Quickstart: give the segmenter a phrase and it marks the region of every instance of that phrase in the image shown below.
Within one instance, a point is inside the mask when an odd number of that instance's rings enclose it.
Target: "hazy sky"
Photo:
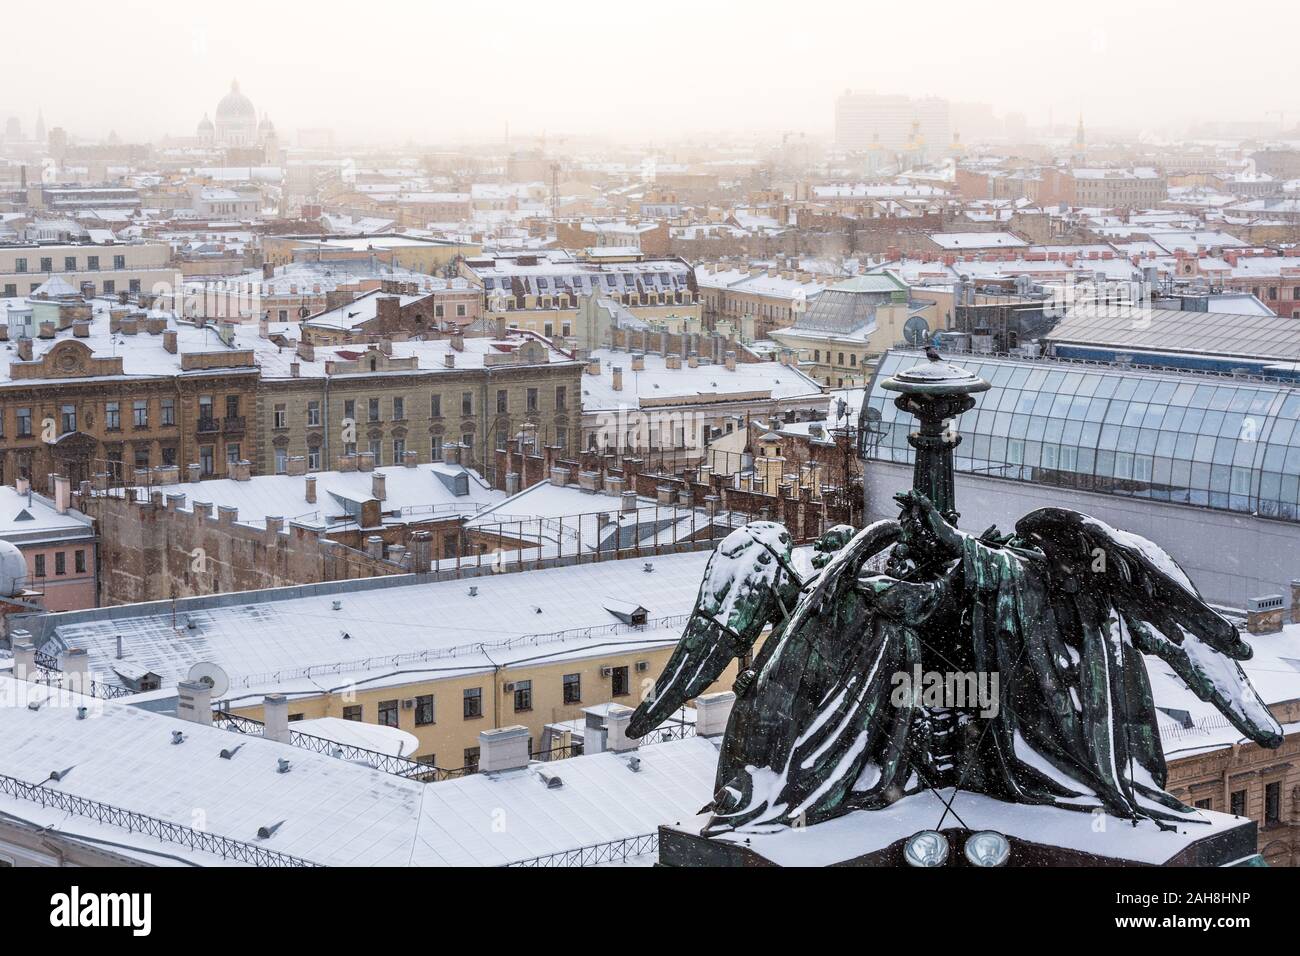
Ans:
[[[1287,49],[1300,21],[1296,6],[1276,1],[1092,0],[1071,4],[1027,0],[897,3],[751,0],[747,3],[603,0],[452,2],[448,0],[220,0],[216,3],[63,0],[54,9],[31,3],[5,3],[6,34],[0,116],[18,115],[29,131],[39,105],[49,126],[61,125],[77,136],[98,137],[113,129],[126,140],[189,134],[238,76],[244,92],[273,119],[287,143],[298,128],[329,126],[348,139],[433,142],[472,137],[500,137],[508,121],[512,134],[600,133],[661,139],[731,131],[831,133],[834,96],[846,87],[987,102],[1000,112],[1023,111],[1032,124],[1073,119],[1081,109],[1091,129],[1113,124],[1162,130],[1210,118],[1274,123],[1283,109],[1289,126],[1300,120],[1300,60]]]

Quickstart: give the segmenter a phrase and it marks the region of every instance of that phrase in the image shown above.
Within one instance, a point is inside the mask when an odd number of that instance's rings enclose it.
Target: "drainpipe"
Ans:
[[[328,471],[333,469],[333,459],[330,449],[330,421],[329,408],[330,376],[328,372],[324,377],[322,405],[322,423],[324,439],[322,466],[322,470]]]

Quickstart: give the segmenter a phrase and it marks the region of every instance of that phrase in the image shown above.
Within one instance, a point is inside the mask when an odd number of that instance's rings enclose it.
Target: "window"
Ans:
[[[110,295],[115,293],[115,280],[103,280],[103,292]]]
[[[394,439],[393,442],[394,464],[404,464],[405,453],[406,451],[404,439]]]
[[[1265,825],[1277,824],[1281,822],[1281,781],[1276,781],[1265,784],[1265,816],[1264,821]]]
[[[239,396],[235,395],[228,395],[225,400],[226,404],[226,409],[225,413],[227,418],[237,418],[239,415]]]
[[[380,418],[380,400],[377,398],[370,398],[368,401],[368,420],[371,422],[377,422]]]
[[[470,417],[473,413],[473,392],[462,392],[462,402],[461,400],[462,415]]]
[[[307,426],[320,426],[320,402],[314,400],[307,403]]]
[[[99,256],[88,256],[87,261],[87,271],[97,271],[100,269]]]
[[[46,273],[52,272],[53,270],[51,257],[42,257],[40,260],[40,271]]]
[[[74,256],[66,256],[64,259],[64,272],[74,272],[77,270],[76,257]]]
[[[105,419],[105,430],[114,431],[120,430],[121,426],[120,415],[120,404],[116,402],[111,402],[106,404]]]
[[[473,719],[482,717],[482,692],[480,687],[465,689],[463,695],[463,715],[464,719]]]
[[[226,458],[228,465],[235,465],[241,460],[240,447],[239,443],[228,443],[226,447]]]
[[[1195,807],[1199,809],[1212,810],[1213,808],[1213,798],[1206,798],[1195,801]]]
[[[200,472],[202,476],[212,476],[214,473],[214,446],[208,445],[202,445],[199,449],[199,456]]]
[[[539,390],[536,388],[528,388],[526,394],[526,407],[528,412],[536,412],[538,409],[538,394]]]
[[[1230,813],[1237,816],[1246,816],[1247,800],[1247,790],[1238,790],[1231,793],[1230,804]]]
[[[27,273],[27,259],[23,257],[15,258],[15,266],[14,271],[17,273]]]
[[[507,391],[503,389],[499,389],[496,394],[496,409],[498,413],[506,413],[508,410],[508,395]]]
[[[396,396],[393,400],[393,419],[397,421],[405,420],[404,399]]]
[[[125,255],[114,255],[113,260],[113,268],[116,270],[122,270],[126,268]]]
[[[480,750],[478,746],[464,749],[464,768],[471,773],[477,773],[479,764]]]
[[[75,405],[62,405],[60,409],[60,415],[61,433],[67,433],[76,431],[77,423],[76,409]]]
[[[85,549],[77,549],[74,554],[74,565],[76,573],[86,573],[87,569],[86,554]]]
[[[276,429],[283,429],[287,427],[287,406],[283,403],[279,403],[274,406],[274,422],[273,427]]]
[[[42,578],[46,576],[46,556],[43,554],[37,554],[34,558],[34,573],[37,578]]]
[[[135,428],[147,428],[148,424],[148,407],[147,400],[137,400],[133,402],[133,423]]]
[[[436,394],[431,396],[431,403],[430,416],[433,418],[439,418],[442,416],[441,405],[441,396]]]
[[[55,554],[55,572],[56,576],[62,575],[66,575],[67,571],[66,562],[66,552],[60,551]]]
[[[371,439],[368,444],[369,451],[373,456],[373,463],[376,467],[382,464],[382,440],[378,439]]]
[[[319,446],[312,446],[308,448],[307,463],[308,470],[319,470],[321,466],[321,452]]]
[[[564,426],[557,426],[555,429],[555,445],[561,450],[567,449],[567,428]]]
[[[133,278],[128,281],[128,291],[132,293],[139,293],[141,290],[141,279]]]
[[[394,727],[398,727],[398,708],[399,704],[397,699],[380,701],[378,705],[378,724],[381,726]]]
[[[288,456],[287,449],[281,448],[274,448],[275,464],[275,474],[285,474],[287,471],[287,462]]]
[[[355,705],[345,706],[343,709],[343,719],[353,721],[359,722],[363,720],[363,710],[362,705]]]
[[[626,696],[629,692],[629,668],[626,666],[612,668],[612,681],[611,692],[612,696]]]
[[[148,469],[150,465],[150,450],[147,444],[142,446],[137,446],[134,450],[134,467],[137,469]]]
[[[171,398],[163,398],[160,402],[160,421],[163,426],[171,426],[175,425],[175,401]]]
[[[177,449],[173,446],[162,446],[161,450],[162,462],[163,466],[172,466],[177,464]]]
[[[427,726],[435,723],[434,695],[422,695],[415,698],[415,726]]]
[[[575,704],[581,702],[581,675],[576,673],[574,674],[567,674],[563,676],[563,702],[566,704]]]
[[[517,681],[514,685],[514,711],[519,712],[530,711],[532,707],[531,681]]]
[[[556,386],[555,391],[555,407],[557,411],[562,411],[567,409],[567,386]]]
[[[30,437],[32,433],[31,427],[32,423],[31,408],[20,408],[16,409],[17,429],[18,437]]]
[[[499,451],[503,451],[507,449],[508,443],[508,428],[501,426],[496,429],[496,437],[495,448]]]

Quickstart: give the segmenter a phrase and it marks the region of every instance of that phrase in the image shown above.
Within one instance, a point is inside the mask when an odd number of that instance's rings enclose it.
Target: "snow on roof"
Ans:
[[[601,362],[600,375],[583,374],[583,413],[627,407],[642,407],[646,401],[660,403],[665,399],[680,399],[683,404],[760,398],[777,400],[790,399],[820,394],[820,384],[798,369],[775,362],[737,363],[734,372],[719,364],[703,364],[693,369],[684,361],[680,369],[669,369],[663,356],[653,353],[644,354],[645,370],[631,371],[631,353],[596,348],[590,357]],[[622,390],[614,391],[612,371],[615,366],[623,368]]]
[[[21,494],[12,486],[0,485],[0,538],[20,544],[55,538],[94,536],[93,520],[73,509],[61,514],[50,499],[35,493]]]
[[[688,819],[711,794],[717,758],[716,742],[696,737],[643,747],[632,753],[606,752],[513,770],[423,784],[310,750],[178,719],[115,701],[102,701],[0,675],[0,735],[10,743],[0,757],[0,774],[24,781],[43,781],[45,789],[99,802],[189,828],[194,826],[194,807],[204,807],[203,832],[317,864],[335,866],[497,866],[655,832],[659,824]],[[4,794],[0,799],[4,812],[75,840],[79,836],[110,841],[125,854],[167,866],[179,860],[206,865],[233,865],[212,853]],[[87,720],[74,720],[71,715],[78,704],[91,709]],[[562,786],[549,786],[539,771],[560,777]],[[31,699],[44,702],[36,710],[22,705]],[[511,825],[497,827],[498,809]],[[281,759],[289,761],[288,773],[277,772]],[[67,770],[60,780],[49,780],[51,772]],[[185,735],[181,744],[171,742],[176,731]],[[239,747],[228,760],[219,754]],[[275,832],[259,839],[261,827]]]
[[[401,524],[473,512],[504,499],[504,493],[491,488],[476,472],[459,465],[436,463],[409,468],[402,466],[379,467],[370,472],[322,471],[307,476],[261,475],[242,480],[219,478],[140,489],[138,499],[148,500],[148,491],[161,491],[166,495],[185,495],[185,501],[177,510],[192,512],[194,502],[206,502],[216,507],[238,508],[237,522],[263,528],[268,515],[324,531],[336,531],[357,527],[355,516],[359,509],[347,507],[372,499],[373,475],[384,475],[385,497],[381,504],[384,524]],[[438,476],[449,471],[467,476],[467,494],[457,497]],[[307,477],[316,479],[317,501],[309,504],[305,492]],[[124,493],[120,488],[109,493],[120,495]]]
[[[335,717],[321,717],[293,722],[292,731],[354,747],[395,756],[410,756],[419,749],[419,740],[415,735],[400,728]]]
[[[946,250],[984,249],[989,248],[1022,248],[1030,245],[1027,241],[1009,232],[991,232],[950,232],[929,234],[928,238],[937,245]]]
[[[260,699],[260,694],[275,691],[296,695],[317,695],[326,687],[364,679],[368,685],[411,682],[424,664],[440,673],[478,673],[515,659],[546,657],[561,660],[607,653],[610,643],[635,648],[674,644],[680,635],[679,616],[691,611],[709,551],[656,556],[652,575],[644,572],[645,560],[617,560],[419,584],[406,575],[330,584],[246,592],[169,602],[23,617],[36,642],[52,653],[74,646],[87,649],[92,672],[110,675],[116,662],[116,636],[123,637],[124,659],[159,674],[167,685],[184,678],[194,662],[217,662],[231,678],[230,698]],[[645,629],[626,628],[600,604],[605,595],[636,601],[648,609],[650,621]]]

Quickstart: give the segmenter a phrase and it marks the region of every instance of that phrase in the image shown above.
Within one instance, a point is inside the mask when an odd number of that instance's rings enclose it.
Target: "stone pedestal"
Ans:
[[[1252,820],[1209,811],[1196,811],[1170,831],[1162,831],[1151,821],[1132,821],[1107,815],[1051,807],[1012,804],[964,791],[952,802],[960,821],[949,812],[941,830],[950,842],[947,866],[971,866],[962,852],[966,838],[976,830],[995,830],[1006,836],[1012,848],[1008,866],[1225,866],[1250,862],[1257,853],[1256,825]],[[659,863],[664,866],[904,866],[903,844],[915,832],[935,828],[944,812],[943,802],[931,792],[908,797],[883,810],[857,812],[806,828],[783,828],[770,833],[731,833],[712,838],[698,836],[704,816],[680,826],[660,826]],[[939,791],[946,801],[952,791]]]

